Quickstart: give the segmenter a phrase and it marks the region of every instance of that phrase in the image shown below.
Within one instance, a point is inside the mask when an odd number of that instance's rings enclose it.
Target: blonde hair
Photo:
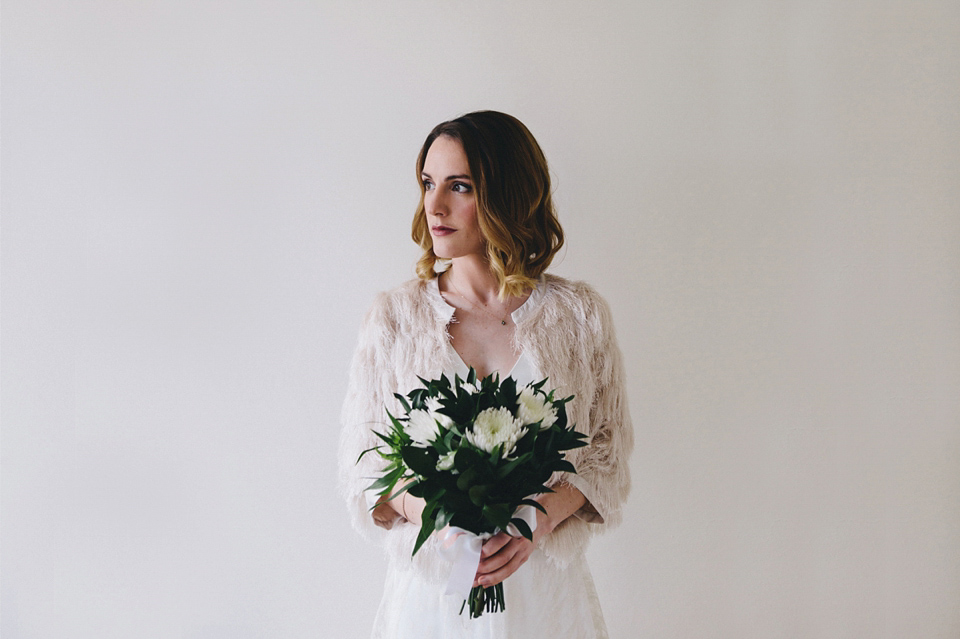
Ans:
[[[417,160],[417,176],[422,194],[412,223],[412,238],[424,251],[416,266],[418,276],[425,280],[436,276],[434,267],[437,257],[434,252],[424,205],[424,186],[421,175],[429,148],[438,137],[447,136],[460,142],[466,155],[475,189],[478,223],[485,242],[488,262],[499,283],[499,297],[517,296],[534,287],[537,279],[547,268],[565,240],[554,210],[548,166],[541,148],[524,124],[512,116],[494,111],[477,111],[437,125],[426,138]]]

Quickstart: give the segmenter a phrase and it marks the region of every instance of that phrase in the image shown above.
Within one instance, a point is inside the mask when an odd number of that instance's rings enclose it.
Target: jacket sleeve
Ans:
[[[587,506],[576,514],[586,521],[616,526],[621,522],[621,507],[627,497],[630,487],[629,459],[633,446],[633,429],[626,398],[625,377],[622,355],[617,342],[609,307],[601,297],[594,293],[599,331],[597,345],[592,358],[591,367],[597,384],[589,414],[590,444],[579,463],[577,475],[570,476],[569,482],[580,489],[588,499]]]
[[[365,491],[384,467],[384,461],[374,450],[360,457],[361,453],[378,445],[381,441],[373,433],[385,428],[387,401],[383,389],[393,388],[393,367],[390,363],[396,326],[386,294],[381,294],[367,314],[362,324],[357,345],[350,368],[347,394],[342,409],[338,460],[339,470],[339,491],[347,503],[352,525],[364,538],[381,544],[385,530],[375,525],[370,510],[372,492]]]
[[[583,359],[582,378],[578,390],[586,395],[577,399],[588,399],[588,404],[577,411],[577,427],[589,437],[589,445],[579,450],[571,458],[578,473],[561,473],[553,480],[569,483],[583,493],[588,502],[573,516],[561,523],[545,541],[544,551],[561,564],[581,550],[590,537],[620,523],[622,519],[621,509],[631,487],[629,460],[633,445],[633,430],[627,402],[623,360],[616,338],[610,310],[604,299],[591,288],[585,286],[583,314],[580,327],[583,337],[589,335],[584,348],[578,355]]]
[[[375,493],[365,490],[382,472],[386,462],[375,452],[367,453],[357,462],[361,453],[381,443],[373,431],[384,432],[387,426],[387,409],[396,415],[401,408],[394,394],[410,387],[411,376],[416,379],[412,362],[424,355],[417,353],[414,336],[429,334],[432,329],[430,309],[416,309],[417,300],[408,289],[380,294],[362,324],[357,345],[350,368],[348,388],[342,410],[338,463],[339,469],[339,491],[347,506],[353,528],[364,538],[378,545],[390,561],[415,568],[426,578],[439,581],[449,567],[438,553],[439,543],[436,535],[432,535],[415,556],[411,556],[419,530],[418,526],[400,518],[389,531],[375,525],[370,508],[375,500]]]

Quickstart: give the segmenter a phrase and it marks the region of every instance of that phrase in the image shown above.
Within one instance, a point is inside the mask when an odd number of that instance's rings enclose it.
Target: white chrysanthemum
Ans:
[[[406,430],[416,446],[427,447],[430,441],[436,438],[439,434],[439,428],[436,420],[433,415],[423,410],[415,409],[410,412]]]
[[[453,427],[454,423],[453,419],[445,414],[431,411],[430,413],[431,417],[443,427],[449,429]]]
[[[546,402],[544,396],[534,391],[530,386],[524,387],[518,397],[518,417],[525,424],[529,425],[541,421],[540,429],[546,429],[553,425],[557,419],[557,409],[550,403]]]
[[[454,425],[454,420],[445,414],[437,412],[442,406],[438,398],[431,397],[425,400],[424,404],[431,417],[439,423],[443,427],[449,429]]]
[[[454,465],[454,461],[455,451],[451,451],[441,456],[440,457],[436,466],[437,470],[445,471],[453,469]]]
[[[473,384],[467,382],[463,382],[460,387],[468,393],[473,394],[477,394],[479,391],[478,387]]]
[[[487,452],[492,452],[495,447],[502,444],[502,452],[504,456],[511,453],[517,441],[521,438],[525,431],[524,426],[520,420],[513,417],[510,411],[505,408],[489,408],[483,411],[477,416],[472,429],[466,432],[465,436],[471,444]]]

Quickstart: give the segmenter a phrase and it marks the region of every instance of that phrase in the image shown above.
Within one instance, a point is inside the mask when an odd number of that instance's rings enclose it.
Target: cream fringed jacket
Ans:
[[[564,480],[580,490],[589,502],[577,513],[560,524],[542,541],[541,550],[553,561],[561,565],[583,552],[589,537],[621,521],[620,509],[631,487],[628,463],[634,440],[625,394],[622,361],[607,304],[589,285],[545,274],[526,302],[513,314],[516,343],[548,381],[546,388],[557,388],[557,397],[576,396],[567,406],[569,420],[589,437],[590,445],[568,452],[568,458],[578,470],[578,474],[556,473],[548,485]],[[420,385],[417,376],[436,379],[443,370],[452,370],[455,356],[446,330],[455,310],[441,297],[436,278],[427,281],[412,280],[392,291],[380,294],[363,322],[350,373],[349,386],[343,409],[339,455],[340,491],[348,503],[354,527],[366,537],[382,545],[396,568],[413,568],[432,581],[444,578],[450,566],[437,553],[437,535],[433,535],[411,560],[411,554],[419,528],[403,520],[389,531],[375,526],[363,493],[381,468],[382,459],[371,453],[355,464],[361,452],[380,443],[371,429],[384,430],[387,410],[396,415],[400,407],[393,394],[404,394]]]

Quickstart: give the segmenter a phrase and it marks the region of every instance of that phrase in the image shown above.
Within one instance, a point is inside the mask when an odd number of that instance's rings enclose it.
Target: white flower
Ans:
[[[476,394],[480,391],[475,385],[467,382],[463,382],[460,387],[467,392],[471,394]]]
[[[436,438],[439,434],[439,429],[437,421],[431,414],[423,410],[415,409],[410,412],[406,430],[416,446],[427,447],[430,441]]]
[[[442,406],[438,398],[432,397],[425,400],[425,405],[431,417],[439,423],[443,428],[450,429],[454,424],[454,420],[445,414],[437,412]]]
[[[502,444],[502,452],[504,456],[511,453],[516,443],[522,436],[526,429],[520,420],[515,418],[508,409],[501,407],[499,408],[489,408],[481,412],[477,417],[472,428],[465,433],[467,440],[476,447],[487,452],[492,452],[495,447]]]
[[[447,429],[451,429],[454,425],[453,419],[445,414],[431,411],[430,416],[443,427]]]
[[[540,429],[546,429],[553,425],[557,419],[557,409],[550,403],[548,403],[542,395],[534,391],[530,386],[524,387],[518,397],[518,417],[524,424],[529,425],[537,422],[541,422]]]
[[[454,465],[454,461],[455,451],[451,451],[439,457],[439,459],[436,467],[438,471],[439,470],[444,471],[453,469]]]

